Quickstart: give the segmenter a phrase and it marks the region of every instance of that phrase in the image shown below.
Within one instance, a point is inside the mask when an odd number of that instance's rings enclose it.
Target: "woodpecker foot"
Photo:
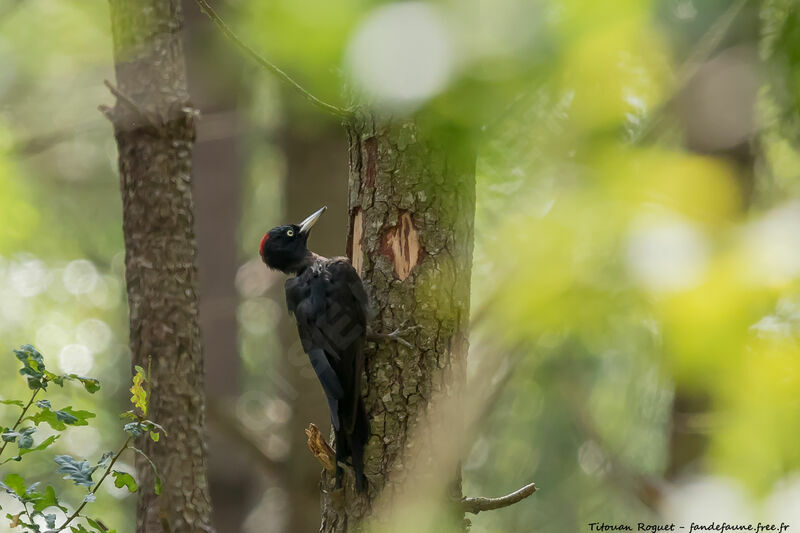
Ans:
[[[387,340],[396,342],[410,349],[414,349],[414,346],[403,338],[403,336],[412,332],[421,327],[417,325],[406,328],[404,327],[405,323],[404,321],[400,327],[389,333],[377,333],[371,332],[367,334],[367,339],[371,341],[376,342],[383,340]]]

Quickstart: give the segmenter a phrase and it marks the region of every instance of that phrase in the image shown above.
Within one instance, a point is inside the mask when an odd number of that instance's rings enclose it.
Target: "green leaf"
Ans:
[[[163,433],[166,437],[168,434],[164,428],[163,426],[148,419],[149,420],[144,420],[143,423],[145,424],[148,431],[153,430],[158,430]]]
[[[76,526],[70,526],[70,530],[74,533],[91,533],[91,532],[84,528],[81,524],[77,524]]]
[[[53,487],[48,485],[43,493],[32,499],[34,504],[34,511],[41,513],[41,512],[50,507],[56,507],[65,512],[67,512],[67,508],[61,505],[58,500],[55,491]]]
[[[75,374],[70,374],[67,376],[71,379],[80,381],[84,387],[86,391],[92,394],[98,391],[101,387],[99,380],[93,378],[82,376]]]
[[[129,391],[132,393],[130,400],[135,408],[139,409],[143,416],[147,416],[148,406],[147,390],[143,387],[147,380],[145,373],[143,368],[137,365],[135,368],[136,372],[133,378],[133,384]]]
[[[113,456],[115,452],[109,451],[103,454],[100,460],[95,467],[95,469],[100,468],[104,468],[108,463]]]
[[[22,430],[17,438],[17,445],[20,450],[30,449],[33,445],[33,439],[32,435],[36,430],[36,428],[30,427]]]
[[[45,366],[42,354],[31,345],[27,344],[22,346],[18,349],[14,350],[16,356],[23,364],[23,368],[18,372],[26,378],[29,388],[33,390],[40,389],[46,389],[47,381],[44,374],[45,370]]]
[[[23,477],[13,473],[7,475],[2,483],[0,483],[0,487],[10,493],[15,494],[20,497],[24,497],[26,492],[25,482]]]
[[[154,462],[140,449],[133,446],[128,447],[134,451],[146,460],[147,460],[151,467],[154,474],[155,479],[154,484],[154,492],[156,495],[160,495],[163,487],[163,482],[160,476],[157,468]]]
[[[31,435],[37,430],[33,427],[25,428],[20,431],[5,430],[0,437],[4,442],[16,442],[18,447],[20,450],[30,448],[33,444],[33,439]]]
[[[118,488],[126,487],[130,493],[134,493],[138,490],[138,486],[134,478],[128,473],[122,471],[114,470],[111,475],[115,478],[114,485]]]
[[[96,501],[96,497],[95,493],[91,492],[90,492],[86,494],[87,495],[83,498],[83,502],[90,503],[92,503]]]
[[[36,402],[36,406],[42,408],[51,408],[51,404],[49,400],[44,399]]]
[[[57,455],[54,459],[59,466],[57,473],[64,474],[63,479],[68,479],[73,481],[76,485],[80,485],[90,487],[95,483],[92,479],[92,475],[95,469],[90,464],[88,460],[79,461],[68,455]]]
[[[78,422],[78,418],[70,413],[66,411],[62,410],[56,410],[54,412],[58,420],[68,425],[74,425]]]
[[[48,423],[52,429],[62,431],[67,428],[65,422],[59,419],[55,412],[48,408],[44,408],[39,412],[26,418],[33,422],[37,426],[43,422]]]
[[[132,435],[137,437],[143,435],[145,432],[141,423],[137,422],[131,422],[124,425],[123,428],[124,431],[129,433]]]
[[[18,400],[0,400],[0,404],[9,405],[14,405],[23,408],[25,404],[22,401]]]
[[[44,375],[47,380],[56,384],[63,387],[64,376],[55,374],[49,371],[45,370]]]
[[[90,526],[100,533],[110,533],[108,529],[100,520],[96,520],[88,517],[84,517]]]
[[[44,450],[55,442],[59,437],[59,435],[52,435],[47,438],[40,443],[35,447],[26,449],[22,449],[18,452],[20,456],[25,455],[32,452]]]
[[[150,436],[153,442],[158,442],[160,438],[160,433],[159,433],[156,431],[151,431],[150,434]]]
[[[97,379],[76,374],[58,375],[45,370],[43,374],[47,381],[55,383],[62,387],[65,380],[74,381],[79,381],[88,392],[93,394],[100,389],[100,383]]]
[[[153,437],[152,432],[158,433],[160,430],[166,437],[167,433],[162,426],[150,420],[142,420],[128,423],[124,425],[123,430],[137,437],[143,435],[148,432],[151,432],[151,437],[155,443],[159,440],[159,436]]]
[[[41,483],[42,482],[36,482],[27,487],[25,494],[27,497],[27,499],[31,499],[41,496],[41,493],[36,492],[36,491]]]
[[[35,423],[37,426],[43,422],[49,424],[53,430],[63,431],[67,425],[78,426],[85,426],[89,424],[87,420],[96,416],[94,413],[84,410],[74,410],[70,405],[59,410],[53,410],[48,407],[41,407],[41,410],[37,413],[26,418]]]

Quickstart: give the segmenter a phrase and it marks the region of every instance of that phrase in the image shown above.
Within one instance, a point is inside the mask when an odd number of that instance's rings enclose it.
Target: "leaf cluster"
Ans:
[[[99,520],[86,515],[85,507],[96,500],[96,491],[110,475],[116,488],[125,488],[131,493],[138,492],[139,486],[133,475],[113,467],[122,454],[129,450],[144,457],[152,467],[155,475],[154,493],[160,494],[163,482],[153,461],[132,444],[134,438],[146,435],[155,442],[159,441],[162,433],[166,436],[164,428],[155,422],[146,418],[150,397],[148,372],[137,365],[130,392],[133,409],[120,415],[126,421],[121,429],[129,435],[118,450],[105,452],[96,463],[87,458],[77,458],[63,454],[53,456],[57,467],[55,471],[61,478],[87,490],[86,494],[71,514],[67,515],[70,506],[63,504],[54,486],[48,484],[41,490],[41,482],[27,483],[24,477],[16,473],[9,473],[0,478],[0,490],[8,494],[21,505],[21,510],[5,513],[10,528],[37,533],[55,533],[68,530],[74,533],[114,533]],[[0,466],[12,461],[21,462],[26,454],[45,450],[58,440],[60,434],[50,435],[37,444],[33,438],[42,422],[53,430],[60,433],[72,426],[87,426],[96,413],[68,406],[54,408],[49,399],[36,399],[39,394],[46,393],[51,383],[63,388],[65,382],[76,382],[92,395],[100,389],[100,382],[94,378],[70,374],[59,375],[47,370],[43,355],[31,345],[24,345],[13,352],[23,367],[18,371],[26,380],[31,393],[27,401],[20,399],[2,399],[0,404],[18,407],[21,413],[11,426],[0,426]],[[16,454],[3,460],[3,454],[10,445],[14,445]],[[59,525],[57,511],[61,511],[65,517]]]

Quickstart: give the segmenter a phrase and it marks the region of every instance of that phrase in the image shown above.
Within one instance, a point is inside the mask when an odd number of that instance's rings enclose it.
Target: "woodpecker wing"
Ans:
[[[323,259],[319,258],[299,275],[286,281],[286,296],[288,309],[296,318],[299,334],[304,350],[309,356],[328,400],[334,427],[338,432],[343,421],[346,433],[352,434],[356,423],[360,394],[360,382],[364,364],[363,345],[366,332],[367,298],[360,278],[346,258]]]
[[[338,364],[340,368],[346,391],[352,391],[352,394],[347,395],[342,410],[342,417],[348,434],[354,434],[360,400],[361,378],[364,368],[364,343],[368,311],[368,300],[362,281],[347,258],[334,258],[327,264],[327,269],[331,274],[331,281],[327,291],[328,299],[339,303],[340,311],[336,323],[336,329],[345,332],[343,345],[353,338]]]

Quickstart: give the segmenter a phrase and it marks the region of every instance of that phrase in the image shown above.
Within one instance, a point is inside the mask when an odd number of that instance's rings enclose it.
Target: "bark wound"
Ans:
[[[356,271],[361,275],[363,270],[363,252],[362,248],[363,226],[363,214],[361,208],[356,208],[351,219],[352,231],[349,236],[347,252]]]
[[[386,230],[383,234],[381,242],[381,252],[392,261],[395,272],[401,281],[406,279],[419,261],[420,250],[419,235],[408,212],[402,212],[399,217],[397,225]]]

